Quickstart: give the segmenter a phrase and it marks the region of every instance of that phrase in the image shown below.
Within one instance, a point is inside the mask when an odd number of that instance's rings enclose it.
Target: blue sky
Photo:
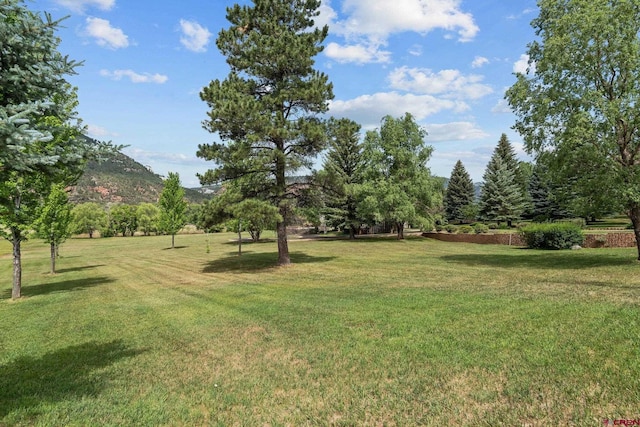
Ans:
[[[377,128],[383,115],[400,116],[410,111],[429,133],[425,141],[435,149],[429,164],[433,174],[449,177],[456,160],[461,159],[474,181],[480,181],[489,158],[502,133],[506,133],[521,157],[525,159],[520,136],[511,129],[515,118],[503,100],[505,89],[515,82],[514,71],[526,70],[526,45],[536,37],[529,23],[537,14],[536,0],[323,0],[318,24],[329,24],[329,32],[324,51],[316,59],[316,68],[328,74],[334,86],[335,99],[330,103],[330,115],[355,119],[365,130]],[[36,0],[26,2],[32,10],[50,12],[54,18],[68,17],[58,35],[62,38],[61,52],[85,63],[70,80],[79,90],[79,114],[92,137],[128,146],[124,152],[161,175],[178,171],[184,186],[199,186],[196,174],[214,166],[195,157],[198,144],[220,140],[202,129],[201,123],[206,117],[207,107],[199,98],[199,91],[213,79],[225,79],[229,69],[214,43],[218,32],[227,27],[226,8],[234,3],[251,3],[246,0]]]

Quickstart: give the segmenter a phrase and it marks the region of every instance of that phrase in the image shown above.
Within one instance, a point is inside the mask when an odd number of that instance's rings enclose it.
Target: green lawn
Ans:
[[[384,239],[289,241],[294,266],[275,269],[276,243],[244,244],[245,254],[238,258],[231,234],[212,235],[208,254],[205,235],[177,235],[176,249],[169,250],[170,237],[73,239],[62,246],[57,275],[48,274],[48,246],[36,240],[24,245],[24,299],[10,301],[11,273],[10,245],[0,241],[0,425],[189,425],[466,425],[506,426],[603,425],[603,419],[640,418],[640,269],[634,249],[600,249],[558,252],[533,251],[509,247],[449,243],[419,238],[404,240]]]

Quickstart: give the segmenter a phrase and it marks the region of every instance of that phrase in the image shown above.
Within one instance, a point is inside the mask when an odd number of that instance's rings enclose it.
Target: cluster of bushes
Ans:
[[[557,222],[555,223],[534,223],[521,228],[520,232],[524,239],[528,247],[536,249],[569,249],[576,245],[582,245],[584,241],[584,235],[582,231],[582,227],[576,222]]]
[[[478,234],[486,233],[489,231],[489,227],[482,223],[476,223],[472,224],[467,224],[458,226],[451,224],[442,225],[436,223],[435,230],[439,232],[442,231],[446,231],[450,233],[454,233],[469,234],[473,233]]]

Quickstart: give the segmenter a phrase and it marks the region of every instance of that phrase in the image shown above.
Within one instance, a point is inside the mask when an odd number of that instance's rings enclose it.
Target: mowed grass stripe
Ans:
[[[210,253],[206,252],[206,235],[179,236],[175,240],[180,249],[166,250],[169,238],[72,239],[63,246],[59,275],[48,275],[47,247],[35,241],[25,244],[25,300],[0,302],[0,423],[15,425],[209,425],[380,425],[437,425],[454,422],[464,425],[501,425],[596,424],[604,418],[633,417],[640,394],[638,282],[633,250],[590,250],[570,252],[542,252],[503,247],[456,244],[426,240],[291,241],[293,267],[275,269],[276,243],[245,244],[245,255],[237,257],[231,235],[210,235]],[[0,260],[0,276],[10,279],[10,260]],[[11,282],[1,282],[0,290],[6,297]]]

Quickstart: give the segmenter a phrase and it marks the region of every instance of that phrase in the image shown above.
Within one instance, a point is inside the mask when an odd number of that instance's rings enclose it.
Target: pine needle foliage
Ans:
[[[473,181],[462,163],[459,159],[453,168],[445,194],[444,201],[445,212],[448,221],[462,221],[466,219],[465,209],[474,203],[475,193]]]
[[[328,101],[333,98],[332,86],[326,75],[314,69],[314,57],[323,50],[322,44],[328,33],[328,27],[318,28],[314,26],[314,18],[318,16],[321,2],[317,0],[254,0],[252,5],[235,5],[227,9],[227,19],[231,25],[219,33],[216,44],[226,59],[231,71],[226,79],[213,81],[201,91],[201,97],[211,109],[204,124],[205,129],[220,136],[223,143],[204,144],[199,146],[197,156],[217,162],[218,167],[199,176],[202,184],[238,180],[255,183],[250,187],[261,190],[251,195],[270,202],[277,207],[283,219],[277,223],[278,245],[278,265],[290,264],[286,226],[299,195],[298,186],[287,182],[287,177],[304,167],[310,167],[314,159],[326,146],[325,128],[321,115],[328,110]]]

